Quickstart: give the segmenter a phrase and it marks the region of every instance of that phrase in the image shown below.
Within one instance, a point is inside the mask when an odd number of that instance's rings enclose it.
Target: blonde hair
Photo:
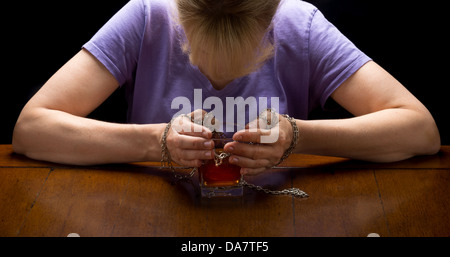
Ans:
[[[279,4],[281,0],[176,0],[179,22],[184,28],[188,42],[183,45],[183,51],[188,54],[192,64],[203,67],[211,77],[222,79],[232,79],[244,76],[260,68],[264,62],[273,55],[274,47],[272,42],[268,39],[267,34]]]

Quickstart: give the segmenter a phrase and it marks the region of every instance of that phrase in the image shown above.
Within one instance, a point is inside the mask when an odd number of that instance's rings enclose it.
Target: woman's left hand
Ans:
[[[246,129],[236,132],[233,136],[234,142],[231,142],[225,145],[224,151],[230,153],[229,162],[236,165],[241,166],[241,175],[256,175],[277,165],[285,152],[289,147],[293,139],[293,130],[289,120],[275,112],[278,118],[278,122],[271,126],[267,121],[268,119],[259,118],[248,125]]]

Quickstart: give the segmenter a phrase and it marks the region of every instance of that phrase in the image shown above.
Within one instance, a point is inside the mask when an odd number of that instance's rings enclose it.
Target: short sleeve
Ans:
[[[142,42],[142,37],[145,25],[145,7],[141,0],[131,0],[106,23],[93,37],[93,38],[82,46],[97,58],[111,73],[116,78],[121,86],[128,81],[133,80],[133,73],[136,67]]]
[[[320,11],[316,11],[311,21],[309,41],[310,82],[310,95],[315,101],[319,101],[323,109],[325,106],[326,102],[332,93],[347,79],[366,63],[371,59],[361,51],[333,25],[327,20]]]

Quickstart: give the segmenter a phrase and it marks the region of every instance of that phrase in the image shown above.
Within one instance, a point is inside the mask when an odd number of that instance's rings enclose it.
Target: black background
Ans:
[[[448,33],[444,1],[410,1],[402,0],[392,1],[382,0],[372,1],[350,0],[309,0],[324,13],[326,17],[363,51],[395,77],[426,105],[435,118],[441,133],[442,144],[450,144],[448,113],[450,109],[447,104],[448,98],[448,50],[447,45]],[[0,144],[9,144],[16,119],[27,100],[35,93],[38,88],[68,60],[80,50],[82,45],[89,40],[102,25],[127,2],[126,0],[88,1],[12,1],[2,6],[2,61],[1,76],[3,80],[0,87]],[[126,106],[123,93],[119,90],[98,109],[90,117],[116,122],[125,122]],[[318,111],[313,113],[312,118],[335,118],[348,116],[344,111],[329,113]]]

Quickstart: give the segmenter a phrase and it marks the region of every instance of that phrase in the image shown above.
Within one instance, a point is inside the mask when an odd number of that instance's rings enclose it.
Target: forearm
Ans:
[[[31,158],[60,163],[80,165],[89,165],[109,163],[120,163],[140,161],[159,161],[161,157],[159,137],[165,126],[165,124],[139,125],[109,123],[76,116],[63,112],[41,108],[28,112],[19,118],[14,131],[13,142],[14,150]]]
[[[440,144],[439,137],[439,133],[434,125],[434,121],[430,115],[406,109],[395,108],[393,109],[388,109],[349,119],[333,120],[313,120],[309,121],[297,120],[297,124],[300,129],[300,139],[296,151],[300,153],[304,153],[346,157],[356,159],[379,162],[388,162],[402,160],[416,155],[433,154],[437,152]]]

